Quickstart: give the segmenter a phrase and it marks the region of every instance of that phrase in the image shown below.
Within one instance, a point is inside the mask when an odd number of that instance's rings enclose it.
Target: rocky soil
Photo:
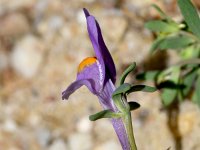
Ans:
[[[126,66],[135,61],[138,65],[138,71],[150,66],[159,67],[161,59],[164,66],[170,63],[174,58],[164,61],[162,60],[163,56],[149,60],[148,52],[154,36],[144,27],[145,21],[159,17],[158,13],[149,6],[153,3],[157,4],[176,20],[182,20],[176,5],[175,0],[117,0],[18,0],[0,0],[0,150],[121,150],[120,145],[111,125],[107,119],[103,119],[95,122],[90,122],[87,116],[101,110],[98,100],[84,87],[70,97],[69,101],[61,101],[61,92],[75,79],[78,65],[83,58],[93,55],[93,49],[88,37],[85,20],[82,9],[84,7],[88,9],[97,19],[101,26],[106,43],[112,55],[116,65],[118,75],[120,75]],[[159,91],[151,94],[138,93],[130,95],[129,99],[138,101],[141,105],[141,108],[133,113],[133,123],[137,145],[139,150],[167,150],[165,149],[175,150],[177,146],[174,136],[168,125],[169,116],[167,112],[163,107],[159,95]],[[179,132],[181,139],[182,150],[200,150],[200,109],[190,101],[186,101],[180,105],[179,116],[177,121]],[[129,82],[136,82],[133,74],[129,78]],[[197,6],[200,7],[199,0],[196,1]],[[145,83],[152,86],[154,83]],[[170,56],[176,57],[173,53]]]

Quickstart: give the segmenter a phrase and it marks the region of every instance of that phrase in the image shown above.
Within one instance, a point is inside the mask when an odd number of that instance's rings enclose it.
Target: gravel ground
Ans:
[[[84,87],[70,97],[70,101],[61,101],[61,91],[75,79],[78,65],[83,58],[93,55],[92,47],[87,34],[85,20],[82,9],[84,7],[88,9],[97,19],[101,26],[106,43],[112,55],[116,65],[118,75],[121,74],[124,68],[133,61],[137,62],[139,70],[151,65],[158,66],[159,59],[148,63],[148,51],[153,39],[153,35],[143,27],[145,21],[158,17],[158,14],[149,5],[153,3],[157,4],[176,20],[182,20],[174,0],[166,0],[162,1],[156,0],[75,0],[0,0],[0,150],[121,150],[120,145],[112,127],[108,120],[104,119],[94,122],[89,121],[88,116],[101,110],[98,100]],[[174,135],[171,131],[168,124],[169,116],[166,110],[163,110],[158,91],[152,94],[137,93],[130,96],[129,100],[136,100],[141,104],[141,108],[133,113],[133,124],[135,131],[136,142],[139,150],[164,150],[171,148],[170,150],[175,150],[177,143],[174,139]],[[178,120],[179,136],[182,142],[182,150],[200,150],[200,109],[189,101],[185,101],[180,107]],[[171,53],[172,59],[167,60],[165,64],[170,64],[177,56]],[[134,82],[133,78],[129,77],[129,81]],[[199,1],[196,0],[196,5],[200,6]],[[149,85],[153,85],[153,83],[145,83]]]

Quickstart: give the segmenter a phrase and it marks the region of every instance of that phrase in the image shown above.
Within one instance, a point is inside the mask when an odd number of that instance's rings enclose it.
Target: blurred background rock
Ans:
[[[118,75],[121,74],[125,67],[132,62],[136,61],[139,69],[144,68],[150,64],[145,63],[148,56],[148,51],[154,36],[147,30],[143,26],[146,21],[160,16],[149,6],[154,2],[176,20],[182,20],[176,5],[176,0],[80,0],[0,0],[0,150],[121,150],[120,146],[112,127],[108,120],[104,119],[94,122],[90,122],[88,118],[89,114],[102,110],[96,98],[84,87],[70,97],[70,101],[61,101],[61,93],[75,78],[79,62],[84,58],[93,55],[93,50],[89,39],[87,33],[85,20],[82,8],[85,7],[96,17],[100,24],[107,45],[115,61]],[[151,94],[137,93],[130,96],[129,99],[139,101],[142,107],[133,114],[134,127],[136,140],[139,150],[164,150],[168,148],[175,149],[175,142],[167,124],[167,112],[163,111],[158,92]],[[190,102],[184,102],[181,106],[178,123],[182,140],[182,150],[200,150],[200,112],[198,107]],[[152,60],[153,65],[158,65],[160,61]],[[196,6],[200,7],[199,0],[195,0]],[[135,82],[132,75],[128,80]],[[173,59],[165,62],[166,64],[174,60]],[[146,83],[152,86],[153,83]],[[172,56],[177,57],[172,54],[167,55]]]

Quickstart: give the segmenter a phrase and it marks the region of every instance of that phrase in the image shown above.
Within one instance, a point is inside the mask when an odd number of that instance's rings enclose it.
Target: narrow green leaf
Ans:
[[[197,103],[200,108],[200,75],[199,75],[196,82],[195,87],[195,88],[192,99],[193,101],[193,102]]]
[[[121,113],[117,113],[110,110],[104,110],[102,111],[97,113],[93,115],[90,115],[89,118],[91,121],[95,121],[102,118],[119,118],[123,115]]]
[[[130,111],[138,109],[140,106],[140,104],[136,102],[128,102],[130,109]]]
[[[131,86],[131,88],[125,93],[129,94],[133,92],[141,91],[144,92],[155,92],[157,89],[154,87],[149,86],[145,85],[135,85]]]
[[[163,102],[164,106],[169,106],[175,99],[177,95],[178,90],[174,89],[165,89],[167,88],[163,89],[163,90],[161,94],[161,95]]]
[[[131,85],[127,83],[125,83],[121,85],[113,92],[112,97],[113,97],[119,94],[125,94],[127,91],[131,89]]]
[[[145,27],[152,31],[157,32],[171,33],[179,31],[179,26],[173,23],[169,23],[159,20],[152,20],[154,21],[150,21],[145,24]]]
[[[134,61],[123,73],[121,76],[120,80],[120,84],[121,86],[124,82],[128,74],[134,70],[136,66],[136,64]]]
[[[183,35],[177,35],[175,36],[171,36],[167,37],[161,41],[157,47],[158,48],[162,50],[169,49],[179,49],[184,48],[193,43],[194,41],[194,40],[187,36]]]
[[[163,104],[166,106],[170,105],[175,99],[177,95],[178,89],[174,88],[175,87],[171,87],[167,86],[169,87],[163,88],[163,91],[161,93],[161,97],[163,101]],[[169,80],[167,80],[173,83],[173,85],[177,85],[179,81],[180,71],[180,69],[176,67],[174,68],[172,68],[172,71],[171,74],[168,76]]]
[[[193,5],[190,0],[178,0],[178,4],[181,11],[183,15],[186,22],[191,30],[196,36],[200,38],[200,19],[198,14],[197,11]]]
[[[158,49],[160,44],[162,43],[165,38],[163,37],[159,37],[154,41],[153,42],[152,46],[151,44],[150,53],[156,52],[154,51]]]
[[[152,6],[155,8],[162,18],[163,20],[167,20],[165,21],[171,24],[176,26],[176,27],[180,26],[178,27],[181,28],[185,27],[184,24],[180,25],[177,24],[172,18],[162,11],[158,5],[153,4]]]
[[[184,76],[183,81],[183,87],[184,85],[182,92],[183,90],[183,95],[184,97],[187,96],[192,87],[192,86],[194,83],[194,81],[197,75],[197,69],[194,69],[192,70],[187,74]]]
[[[142,80],[146,80],[155,81],[160,72],[161,71],[148,71],[137,75],[136,78],[137,79]]]
[[[160,9],[160,7],[155,4],[152,4],[152,8],[153,6],[158,12],[163,19],[167,19],[167,21],[169,17]]]

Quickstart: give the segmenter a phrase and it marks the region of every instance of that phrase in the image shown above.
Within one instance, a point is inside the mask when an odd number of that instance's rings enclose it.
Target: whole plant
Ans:
[[[103,110],[95,114],[89,116],[90,121],[94,121],[103,118],[109,118],[110,122],[111,122],[120,142],[123,150],[135,150],[137,149],[134,137],[133,130],[132,122],[131,111],[136,109],[140,107],[138,103],[133,101],[129,102],[127,100],[127,95],[133,92],[139,91],[150,92],[155,92],[156,88],[144,85],[133,85],[124,82],[128,74],[135,69],[137,63],[132,63],[123,73],[120,79],[118,87],[115,86],[116,80],[116,71],[114,62],[107,48],[103,39],[100,27],[98,23],[94,17],[85,9],[83,9],[86,17],[88,33],[95,53],[95,56],[85,58],[79,65],[76,80],[67,87],[67,89],[62,92],[62,99],[68,99],[71,94],[79,88],[84,85],[90,90],[90,92],[97,96],[101,105]]]

